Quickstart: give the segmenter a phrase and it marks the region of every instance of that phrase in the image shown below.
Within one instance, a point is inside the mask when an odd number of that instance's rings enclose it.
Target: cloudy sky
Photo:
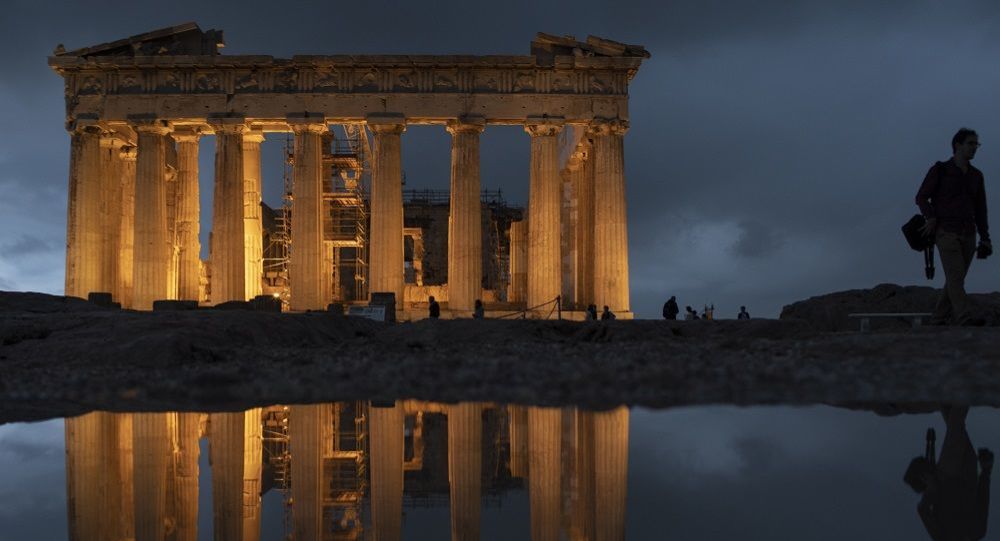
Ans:
[[[974,164],[985,172],[989,205],[996,210],[999,195],[991,183],[1000,176],[1000,40],[1000,3],[993,1],[787,1],[535,2],[292,2],[57,2],[6,1],[0,30],[0,288],[61,293],[63,284],[66,193],[69,139],[63,127],[62,84],[45,62],[58,42],[74,49],[188,21],[225,31],[227,54],[339,54],[348,53],[475,54],[527,54],[535,32],[598,36],[643,45],[652,53],[630,87],[631,129],[625,139],[632,303],[640,317],[656,317],[665,297],[675,294],[682,306],[715,303],[720,316],[733,317],[742,303],[756,316],[776,317],[783,305],[812,295],[885,283],[924,284],[921,256],[905,247],[898,227],[914,212],[913,195],[931,163],[950,157],[949,137],[962,125],[978,129],[983,146]],[[515,127],[492,127],[482,136],[483,186],[503,189],[514,203],[527,203],[528,137]],[[441,127],[413,127],[404,136],[403,164],[410,187],[448,188],[449,138]],[[272,137],[265,144],[265,199],[275,205],[280,188],[280,141]],[[997,259],[974,263],[968,283],[973,291],[998,290]],[[203,187],[211,183],[210,153],[203,151]]]

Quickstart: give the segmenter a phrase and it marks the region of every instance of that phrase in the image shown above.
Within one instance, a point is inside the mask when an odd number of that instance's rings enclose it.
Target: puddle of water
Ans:
[[[832,407],[712,407],[598,412],[484,404],[453,405],[410,401],[378,405],[358,402],[263,408],[235,413],[90,414],[72,419],[0,426],[0,538],[7,539],[285,539],[290,533],[296,539],[712,539],[929,539],[928,530],[957,532],[974,540],[998,504],[988,500],[989,478],[980,474],[976,448],[1000,449],[1000,415],[991,408],[949,408],[948,422],[940,412],[887,417]],[[925,455],[927,428],[935,429],[934,466],[924,499],[902,480],[912,458]]]

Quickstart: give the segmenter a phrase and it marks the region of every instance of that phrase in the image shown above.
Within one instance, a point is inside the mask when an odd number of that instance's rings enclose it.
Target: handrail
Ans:
[[[546,318],[547,319],[551,318],[552,313],[558,310],[558,319],[561,320],[561,295],[551,300],[532,307],[502,315],[491,319],[504,319],[515,316],[520,315],[522,319],[526,319],[527,312],[555,303]]]

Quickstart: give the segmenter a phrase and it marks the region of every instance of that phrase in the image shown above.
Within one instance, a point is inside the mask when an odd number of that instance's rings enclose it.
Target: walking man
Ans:
[[[945,277],[944,289],[933,313],[932,322],[936,324],[955,323],[963,325],[981,324],[983,320],[973,317],[971,301],[965,291],[965,279],[974,254],[982,260],[993,253],[988,230],[987,212],[983,173],[970,164],[980,145],[977,133],[969,128],[961,128],[952,139],[953,158],[945,162],[937,162],[930,168],[916,196],[916,202],[927,222],[923,232],[935,239]],[[977,230],[979,235],[979,245],[977,250],[976,241]]]

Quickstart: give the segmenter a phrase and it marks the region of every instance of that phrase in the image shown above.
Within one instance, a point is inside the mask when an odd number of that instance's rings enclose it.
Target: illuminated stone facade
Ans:
[[[628,84],[648,54],[643,48],[591,37],[585,41],[539,34],[528,56],[299,56],[290,58],[219,55],[223,34],[187,24],[71,52],[59,48],[48,64],[65,79],[66,124],[71,134],[67,244],[66,295],[86,297],[90,292],[110,292],[124,307],[147,310],[159,299],[193,299],[198,269],[197,140],[206,134],[216,137],[210,290],[212,303],[249,299],[262,291],[260,142],[270,133],[295,133],[295,189],[289,278],[292,310],[324,309],[326,294],[320,208],[321,138],[331,125],[365,125],[373,134],[369,264],[370,292],[394,292],[402,300],[404,283],[401,154],[407,124],[431,124],[446,127],[453,136],[449,249],[450,305],[445,308],[464,316],[482,296],[480,256],[483,241],[479,228],[479,133],[493,125],[524,125],[532,144],[527,229],[511,296],[531,307],[551,302],[557,295],[581,310],[590,300],[629,318],[628,261],[622,140],[628,125]],[[564,190],[574,188],[574,213],[562,213]],[[566,247],[566,231],[573,231],[572,250]]]

